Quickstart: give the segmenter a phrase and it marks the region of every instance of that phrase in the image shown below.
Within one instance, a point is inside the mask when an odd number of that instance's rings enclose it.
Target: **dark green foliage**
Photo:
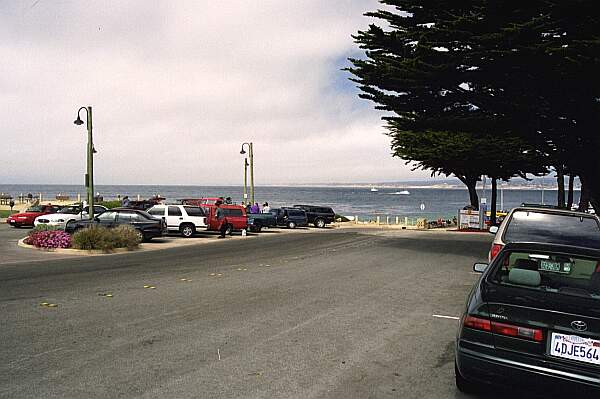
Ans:
[[[109,251],[118,248],[123,248],[134,249],[139,245],[140,240],[134,228],[130,226],[124,225],[113,229],[109,229],[99,226],[82,229],[73,234],[72,239],[72,246],[77,249],[92,250],[98,249],[99,250]]]
[[[530,173],[542,173],[550,166],[579,175],[600,200],[600,164],[594,157],[600,143],[597,131],[600,115],[600,9],[592,0],[474,1],[425,1],[379,0],[388,8],[367,14],[380,20],[383,27],[370,25],[368,30],[359,32],[354,38],[365,52],[365,59],[350,59],[354,67],[349,69],[362,92],[360,96],[376,103],[376,108],[391,112],[385,116],[394,154],[434,173],[454,174],[464,181],[483,174],[499,179]]]
[[[55,226],[43,224],[40,224],[31,229],[28,234],[30,236],[36,233],[43,231],[52,231],[61,230],[63,229],[59,226]]]
[[[121,201],[119,200],[112,200],[110,201],[104,201],[99,203],[98,205],[100,205],[104,206],[109,209],[116,208],[121,206]]]

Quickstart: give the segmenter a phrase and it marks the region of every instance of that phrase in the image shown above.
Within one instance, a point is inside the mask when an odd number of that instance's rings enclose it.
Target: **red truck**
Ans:
[[[221,207],[223,210],[227,225],[226,234],[231,235],[233,231],[248,230],[248,224],[246,210],[243,206],[237,205],[230,205],[222,204]],[[202,206],[206,216],[206,220],[207,230],[212,231],[218,231],[221,223],[216,217],[216,205],[204,204]]]

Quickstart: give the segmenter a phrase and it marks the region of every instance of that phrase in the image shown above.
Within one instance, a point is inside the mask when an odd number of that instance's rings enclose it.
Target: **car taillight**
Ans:
[[[491,261],[496,257],[503,247],[503,245],[501,244],[493,244],[491,248],[489,256],[489,260]]]
[[[543,335],[542,330],[538,329],[534,329],[512,325],[503,323],[491,322],[492,332],[497,334],[515,337],[533,340],[539,342],[543,341]]]
[[[464,319],[463,324],[464,326],[478,330],[491,331],[491,322],[488,320],[471,316],[466,316]]]
[[[471,328],[491,332],[496,334],[532,340],[539,342],[543,342],[543,334],[542,330],[523,327],[491,321],[481,318],[470,316],[466,316],[463,322],[463,326]]]

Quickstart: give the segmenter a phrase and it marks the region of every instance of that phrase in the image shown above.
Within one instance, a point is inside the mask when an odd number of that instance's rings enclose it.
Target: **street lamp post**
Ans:
[[[253,168],[253,146],[252,142],[249,143],[245,142],[244,144],[243,142],[241,149],[240,154],[246,154],[246,151],[244,150],[244,146],[247,145],[248,149],[250,164],[250,204],[254,204],[255,200],[254,195],[254,180],[253,175],[254,177]]]
[[[94,204],[94,191],[93,168],[93,154],[96,152],[93,145],[92,126],[92,106],[82,107],[78,110],[77,117],[73,124],[82,125],[83,123],[80,117],[81,110],[86,110],[86,118],[88,135],[87,154],[87,171],[85,180],[85,184],[87,189],[88,207],[89,220],[93,220],[94,216],[93,208]]]
[[[248,163],[248,159],[246,158],[244,158],[244,185],[243,202],[246,203],[248,202],[248,198],[247,181]]]

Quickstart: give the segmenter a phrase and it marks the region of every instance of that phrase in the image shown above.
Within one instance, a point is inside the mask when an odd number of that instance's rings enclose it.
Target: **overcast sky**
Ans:
[[[72,124],[79,106],[93,106],[95,157],[95,180],[97,184],[241,184],[243,180],[243,156],[239,154],[241,142],[254,142],[256,184],[351,182],[379,182],[428,176],[428,172],[411,172],[402,160],[390,157],[390,139],[384,135],[380,113],[374,110],[372,103],[359,99],[347,72],[342,71],[348,57],[361,54],[350,36],[373,21],[362,14],[379,6],[376,0],[151,1],[0,0],[0,131],[3,152],[0,164],[0,183],[83,183],[87,134],[84,127]]]

